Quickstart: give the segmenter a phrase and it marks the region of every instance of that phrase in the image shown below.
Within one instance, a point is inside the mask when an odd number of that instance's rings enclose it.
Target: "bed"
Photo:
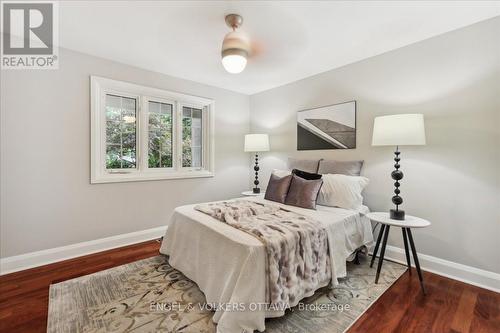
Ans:
[[[169,263],[198,285],[205,295],[207,303],[215,309],[213,320],[217,325],[217,331],[223,333],[265,331],[265,318],[284,316],[284,309],[266,307],[266,266],[266,255],[263,243],[253,236],[215,219],[195,209],[195,205],[186,205],[175,209],[159,252],[169,256]],[[352,210],[318,205],[315,210],[280,204],[284,209],[313,218],[325,224],[328,236],[331,266],[331,276],[318,284],[316,289],[337,283],[337,279],[346,276],[346,260],[351,259],[356,251],[364,246],[369,246],[373,241],[370,220],[364,215],[369,211],[366,205],[357,210]],[[248,200],[265,203],[269,202],[261,197],[244,197],[237,200]]]

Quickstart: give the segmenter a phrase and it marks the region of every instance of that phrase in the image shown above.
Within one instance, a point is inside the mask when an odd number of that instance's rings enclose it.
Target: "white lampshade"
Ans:
[[[374,124],[372,142],[372,146],[384,146],[389,145],[393,146],[414,145],[426,145],[424,119],[423,114],[397,114],[399,115],[394,115],[375,117]]]
[[[261,152],[268,151],[270,150],[269,143],[269,139],[267,134],[247,134],[245,136],[244,151],[247,152]]]

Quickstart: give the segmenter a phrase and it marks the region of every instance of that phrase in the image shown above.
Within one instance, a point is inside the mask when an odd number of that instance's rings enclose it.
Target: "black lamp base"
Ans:
[[[258,176],[258,173],[260,169],[258,163],[258,155],[256,152],[255,157],[255,167],[254,165],[255,177],[254,183],[255,187],[253,189],[253,193],[255,194],[259,194],[260,192]]]
[[[395,156],[394,161],[396,162],[394,166],[395,170],[391,174],[391,178],[396,181],[394,184],[395,188],[394,192],[395,194],[392,198],[392,202],[396,205],[396,209],[390,209],[390,218],[396,220],[405,220],[405,212],[399,209],[399,205],[403,204],[403,198],[399,195],[400,193],[399,186],[400,188],[400,180],[404,177],[403,173],[400,169],[400,156],[399,147],[396,147],[396,151],[394,152]]]
[[[399,210],[391,209],[390,212],[390,218],[396,220],[405,220],[405,211],[403,210]]]

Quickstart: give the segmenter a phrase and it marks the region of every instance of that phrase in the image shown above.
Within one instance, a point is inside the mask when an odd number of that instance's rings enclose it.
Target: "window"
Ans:
[[[148,168],[173,168],[173,163],[173,104],[152,101],[148,101]]]
[[[201,167],[202,161],[202,110],[195,108],[183,106],[182,133],[182,161],[183,167]]]
[[[136,136],[137,130],[136,125],[137,103],[137,99],[128,97],[106,94],[105,110],[106,120],[106,169],[123,169],[136,168],[136,153],[137,149],[136,144],[137,143]]]
[[[213,176],[213,101],[209,99],[161,90],[93,76],[91,80],[91,125],[92,159],[91,182],[98,183]]]

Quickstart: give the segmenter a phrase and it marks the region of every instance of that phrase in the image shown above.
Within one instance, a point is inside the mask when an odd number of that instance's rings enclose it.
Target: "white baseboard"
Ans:
[[[146,241],[161,237],[165,234],[166,226],[113,236],[95,240],[73,244],[56,248],[48,249],[0,259],[0,275],[3,275],[14,272],[44,265],[64,260],[107,250],[128,245]]]
[[[449,261],[428,255],[418,253],[418,257],[420,265],[423,270],[480,287],[497,292],[500,292],[500,274]],[[387,245],[385,254],[385,258],[406,265],[406,259],[404,250],[397,247]]]
[[[19,255],[0,259],[0,275],[3,275],[14,272],[44,265],[81,256],[154,239],[164,235],[167,227],[165,226],[100,239],[86,242]],[[419,254],[419,259],[422,269],[437,274],[500,293],[500,274],[464,265],[423,254]],[[386,249],[385,257],[399,263],[406,264],[404,250],[400,248],[388,245]]]

